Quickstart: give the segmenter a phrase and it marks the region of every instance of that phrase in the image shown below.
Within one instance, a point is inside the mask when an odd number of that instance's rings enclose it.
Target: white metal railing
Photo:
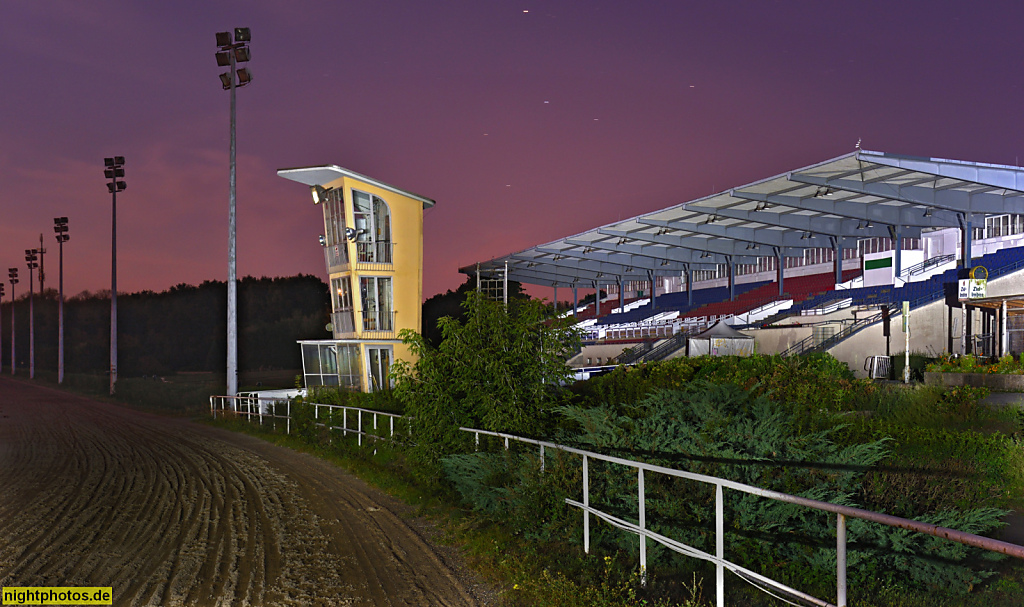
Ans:
[[[1024,559],[1024,547],[994,539],[908,519],[778,492],[720,478],[688,472],[589,451],[555,443],[499,432],[460,427],[461,431],[474,434],[474,447],[479,449],[481,435],[502,438],[505,450],[509,449],[512,441],[535,445],[539,450],[540,471],[545,472],[545,451],[551,449],[577,455],[582,458],[582,501],[565,498],[566,504],[582,510],[584,551],[590,553],[590,515],[594,516],[641,538],[639,560],[642,583],[646,584],[646,542],[649,538],[678,553],[714,563],[716,567],[716,607],[725,607],[724,572],[728,570],[760,590],[785,601],[773,591],[823,607],[847,607],[847,546],[846,535],[848,518],[854,518],[921,533],[1018,558]],[[836,587],[837,603],[833,604],[804,593],[725,559],[724,493],[725,489],[801,506],[836,515],[836,546],[837,554]],[[654,532],[646,527],[645,473],[657,473],[715,486],[715,555]],[[589,460],[597,460],[636,469],[638,484],[638,523],[633,523],[591,507],[589,485]],[[315,406],[315,418],[319,420],[319,408],[344,409],[343,425],[329,428],[358,434],[360,446],[364,435],[376,439],[387,438],[364,433],[362,422],[362,413],[374,414],[374,429],[378,428],[376,415],[390,417],[390,438],[394,438],[394,419],[408,419],[398,414],[344,406],[309,403]],[[240,415],[278,417],[284,416],[260,414],[256,399],[245,397],[211,396],[211,408],[216,418],[216,404],[220,402],[222,411],[230,401],[234,413]],[[347,429],[347,410],[359,411],[357,428]],[[289,433],[291,409],[289,402],[287,410]],[[254,402],[258,412],[250,411]],[[410,422],[408,429],[410,437],[412,429]]]
[[[362,445],[363,436],[375,440],[386,439],[393,439],[395,435],[395,419],[405,419],[403,415],[356,407],[315,403],[306,403],[314,408],[314,425],[332,430],[340,430],[345,437],[350,433],[358,435],[358,444]],[[219,410],[223,416],[227,411],[234,415],[245,416],[250,422],[254,416],[262,426],[264,417],[271,419],[287,419],[286,433],[290,434],[291,411],[292,403],[290,399],[273,400],[261,399],[267,406],[261,407],[260,399],[254,396],[210,396],[212,417],[216,419]],[[368,414],[372,419],[372,430],[378,430],[378,418],[383,417],[389,420],[389,435],[386,437],[367,432],[363,424],[363,414]],[[340,410],[342,417],[342,426],[336,426],[320,422],[322,409],[328,412]],[[350,412],[355,416],[355,425],[350,427],[348,422]],[[283,404],[285,408],[285,415],[278,415],[278,406]],[[411,423],[407,427],[407,431],[411,436]],[[330,420],[325,412],[323,419]]]
[[[254,416],[258,418],[260,425],[264,423],[264,417],[271,419],[286,419],[286,432],[290,434],[291,408],[291,399],[273,400],[262,399],[267,405],[266,409],[262,406],[259,398],[255,396],[210,396],[211,415],[216,420],[218,411],[223,415],[229,413],[239,416],[244,416],[250,422]],[[278,406],[283,403],[285,407],[285,415],[278,415]]]
[[[341,430],[344,437],[353,432],[357,436],[357,442],[361,446],[364,437],[375,440],[388,439],[393,441],[395,434],[395,419],[404,419],[402,415],[362,408],[338,405],[333,405],[314,403],[307,403],[314,407],[314,418],[318,427],[325,427],[330,430]],[[363,425],[363,413],[372,415],[372,430],[378,430],[378,416],[387,418],[389,423],[389,435],[386,437],[366,432]],[[342,414],[342,426],[335,426],[320,422],[321,417],[320,410],[325,408],[328,412],[340,410]],[[355,412],[356,420],[356,427],[349,428],[348,423],[349,412]],[[407,425],[407,431],[411,436],[411,424]]]
[[[847,518],[855,518],[913,531],[1024,559],[1024,547],[985,537],[893,516],[801,497],[714,477],[687,472],[510,434],[461,427],[462,431],[473,433],[475,445],[479,448],[479,435],[488,435],[504,439],[504,445],[507,450],[511,440],[538,446],[542,473],[544,469],[545,449],[554,449],[582,456],[582,502],[566,498],[566,504],[583,510],[584,550],[589,554],[590,546],[589,530],[591,514],[617,527],[640,536],[640,559],[641,581],[646,582],[646,540],[651,539],[676,552],[716,564],[716,602],[718,607],[724,607],[724,573],[727,569],[764,592],[785,600],[773,594],[768,588],[822,607],[847,607],[846,550]],[[724,550],[724,489],[729,489],[778,501],[802,506],[836,515],[837,549],[837,604],[832,604],[789,587],[725,559]],[[715,486],[715,555],[646,529],[646,514],[644,478],[645,472],[662,474],[709,484]],[[637,469],[638,483],[638,525],[589,506],[589,459],[604,461]]]

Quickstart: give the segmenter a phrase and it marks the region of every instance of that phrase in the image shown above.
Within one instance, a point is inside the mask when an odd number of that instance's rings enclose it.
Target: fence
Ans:
[[[582,501],[566,498],[565,503],[582,511],[584,552],[590,553],[590,519],[592,515],[620,529],[637,535],[641,538],[639,560],[642,582],[646,583],[647,559],[647,540],[652,540],[678,553],[713,563],[716,568],[716,602],[718,607],[725,606],[725,570],[730,571],[764,592],[788,602],[777,593],[823,607],[847,607],[847,545],[846,534],[848,517],[925,534],[1018,558],[1024,559],[1024,547],[990,538],[889,515],[797,496],[722,479],[589,451],[565,445],[498,432],[462,427],[461,431],[474,434],[474,447],[479,449],[481,435],[501,438],[507,451],[513,442],[535,445],[538,449],[541,473],[545,468],[546,450],[555,450],[580,456],[582,460]],[[724,498],[726,489],[800,506],[836,515],[836,604],[814,597],[725,559],[725,531]],[[715,555],[647,529],[646,523],[645,474],[661,474],[715,486]],[[592,459],[635,469],[637,474],[638,522],[633,523],[590,506],[590,487],[589,464]],[[216,403],[220,403],[222,411],[229,401],[236,407],[233,412],[251,418],[255,415],[264,416],[258,409],[253,413],[246,397],[213,396],[211,400],[211,408],[216,418]],[[359,411],[359,428],[351,431],[344,426],[331,428],[358,433],[362,444],[362,413],[374,413],[374,429],[377,425],[376,415],[391,417],[391,437],[394,438],[394,419],[403,417],[395,414],[357,408],[331,405],[316,405],[315,417],[319,419],[319,407]],[[291,415],[290,403],[286,412]]]
[[[387,439],[395,440],[395,419],[406,419],[398,414],[348,406],[308,403],[314,410],[314,424],[318,427],[339,431],[345,436],[351,433],[357,435],[357,442],[361,447],[364,437],[375,440]],[[256,416],[261,426],[265,419],[286,419],[286,433],[290,434],[292,406],[291,400],[264,400],[265,408],[256,397],[240,396],[233,397],[225,396],[210,396],[211,414],[216,420],[219,411],[223,417],[226,413],[245,417],[249,422]],[[388,418],[389,434],[385,436],[368,432],[369,428],[364,428],[364,413],[372,418],[372,430],[379,430],[378,417]],[[335,416],[337,411],[341,411],[341,426],[331,424],[336,423]],[[356,424],[352,428],[348,425],[350,412],[354,416]],[[285,406],[285,415],[278,415],[280,406]],[[407,431],[411,436],[411,424],[407,424]],[[230,402],[231,408],[227,409]]]

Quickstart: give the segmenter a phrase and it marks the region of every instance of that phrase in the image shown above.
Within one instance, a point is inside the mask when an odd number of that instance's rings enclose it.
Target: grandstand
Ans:
[[[507,268],[510,280],[571,289],[575,300],[580,288],[608,293],[598,307],[573,308],[587,343],[575,362],[660,358],[685,355],[685,336],[722,320],[755,337],[757,352],[790,354],[827,350],[859,371],[865,356],[884,354],[890,344],[882,334],[882,309],[898,318],[904,301],[910,304],[911,350],[932,353],[973,351],[972,335],[989,333],[986,355],[1007,350],[1013,339],[993,339],[994,313],[973,314],[959,303],[956,288],[973,266],[987,269],[989,295],[1012,295],[1024,292],[1024,169],[1008,166],[858,151],[706,197],[621,221],[461,269],[466,272]],[[900,323],[894,323],[893,339],[902,351],[904,340]]]

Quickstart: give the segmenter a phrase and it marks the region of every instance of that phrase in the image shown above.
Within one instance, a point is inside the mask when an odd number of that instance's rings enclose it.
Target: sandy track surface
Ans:
[[[321,460],[245,436],[174,419],[157,417],[0,377],[0,586],[113,586],[114,605],[479,605],[483,587],[476,586],[448,551],[435,549],[404,515],[408,508]]]

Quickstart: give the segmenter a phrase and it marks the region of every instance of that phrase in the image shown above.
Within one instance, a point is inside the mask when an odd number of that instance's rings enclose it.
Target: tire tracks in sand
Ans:
[[[182,421],[149,415],[0,376],[0,586],[113,586],[115,605],[419,605],[465,606],[485,604],[479,586],[406,522],[406,508],[326,462],[245,436]]]

